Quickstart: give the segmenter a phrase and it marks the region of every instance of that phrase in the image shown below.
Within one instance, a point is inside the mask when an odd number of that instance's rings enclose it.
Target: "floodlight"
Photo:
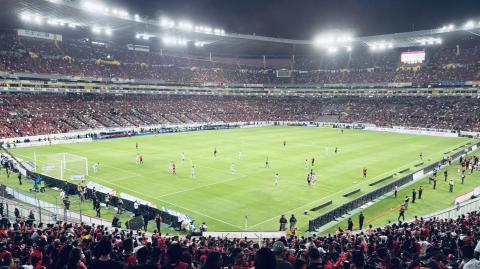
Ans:
[[[175,23],[175,22],[166,17],[162,17],[160,20],[160,26],[170,28],[174,27]]]
[[[352,51],[352,47],[351,46],[347,46],[346,49],[347,52],[351,52]]]
[[[140,16],[137,14],[134,15],[134,20],[138,22],[140,21]]]
[[[76,24],[74,23],[68,23],[68,27],[74,29],[72,28],[76,28]]]
[[[142,38],[144,40],[149,40],[149,36],[147,35],[143,35]]]
[[[101,32],[101,28],[98,26],[94,25],[91,29],[93,33],[98,34],[102,33]]]
[[[20,16],[20,17],[23,21],[30,22],[32,21],[32,16],[31,14],[26,12],[27,13],[22,13]]]
[[[109,36],[113,35],[112,34],[112,29],[110,27],[106,27],[104,30],[106,35]]]
[[[50,18],[50,19],[47,20],[47,24],[55,26],[58,26],[60,23],[58,20]]]
[[[37,15],[33,15],[33,22],[37,24],[41,24],[43,23],[42,18],[40,15],[36,14]]]
[[[449,24],[447,27],[448,30],[454,30],[455,29],[455,25],[453,24]]]
[[[425,40],[421,40],[420,43],[422,45],[426,45],[426,41]]]
[[[140,39],[141,37],[141,35],[137,33],[135,36],[136,39]]]
[[[391,48],[389,49],[393,48],[393,43],[389,43],[388,46],[388,48]]]
[[[441,38],[437,38],[439,39],[436,39],[436,44],[442,44],[443,40]]]
[[[204,27],[204,32],[207,33],[212,33],[212,28],[208,27]]]
[[[192,31],[194,29],[193,24],[187,21],[182,21],[178,23],[178,28],[185,31]]]
[[[327,50],[328,53],[330,54],[334,54],[339,50],[335,47],[328,47]]]
[[[475,27],[475,22],[473,20],[469,20],[465,25],[466,30],[467,29],[471,29]]]

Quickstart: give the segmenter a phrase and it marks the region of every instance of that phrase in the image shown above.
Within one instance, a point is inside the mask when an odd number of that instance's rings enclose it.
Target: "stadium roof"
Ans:
[[[221,28],[195,25],[190,22],[175,21],[165,17],[153,19],[131,14],[123,10],[110,7],[95,0],[4,0],[2,4],[5,8],[0,11],[4,24],[14,28],[24,28],[65,34],[92,35],[99,39],[123,40],[130,43],[150,45],[156,41],[161,40],[163,46],[167,46],[171,49],[191,44],[205,51],[210,51],[219,54],[250,55],[291,55],[311,50],[315,47],[330,49],[368,47],[374,50],[381,50],[395,48],[425,46],[441,44],[445,40],[453,40],[470,36],[480,36],[480,22],[476,21],[470,22],[460,26],[448,25],[433,29],[373,36],[351,37],[341,42],[336,42],[335,37],[338,31],[326,37],[327,41],[291,39],[224,32]]]

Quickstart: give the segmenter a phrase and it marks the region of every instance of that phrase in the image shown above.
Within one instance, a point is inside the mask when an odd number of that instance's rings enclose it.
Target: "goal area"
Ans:
[[[56,178],[63,180],[84,180],[89,173],[88,162],[88,158],[69,153],[58,153],[54,154],[48,154],[47,159],[46,165],[42,166],[42,173],[48,176]]]

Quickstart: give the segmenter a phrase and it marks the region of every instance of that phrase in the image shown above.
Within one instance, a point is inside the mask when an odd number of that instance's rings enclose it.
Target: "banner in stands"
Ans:
[[[119,197],[125,200],[127,200],[133,202],[137,201],[140,204],[145,205],[152,206],[154,205],[149,202],[136,197],[125,193],[120,193]]]
[[[269,238],[273,238],[278,239],[285,236],[285,232],[248,232],[241,231],[239,232],[203,232],[201,235],[205,237],[220,238],[236,239],[241,238],[254,239]]]
[[[17,33],[20,36],[24,36],[34,38],[44,39],[51,40],[62,41],[62,35],[49,33],[33,31],[31,30],[19,29],[18,28]]]
[[[422,178],[424,175],[424,170],[421,170],[413,174],[413,180],[416,180]]]
[[[458,137],[458,133],[452,132],[433,131],[427,130],[399,128],[392,128],[372,127],[365,127],[365,130],[384,132],[390,132],[407,134],[418,135],[428,135],[432,136],[451,137]]]
[[[112,189],[102,185],[98,184],[94,182],[89,181],[86,186],[89,189],[93,189],[94,187],[96,192],[97,191],[101,193],[107,194],[111,194],[115,195],[116,191]]]

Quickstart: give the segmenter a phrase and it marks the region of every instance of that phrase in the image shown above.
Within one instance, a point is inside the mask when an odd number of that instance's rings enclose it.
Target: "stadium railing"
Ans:
[[[395,185],[400,187],[416,179],[416,174],[421,172],[422,176],[432,171],[444,160],[440,160],[426,167],[399,179],[368,193],[350,201],[319,216],[309,221],[309,231],[313,232],[330,222],[346,214],[351,211],[364,205],[392,191]],[[450,155],[453,160],[457,159],[457,158],[466,153],[464,149],[463,149]],[[468,153],[480,146],[480,143],[478,143],[467,148]]]

